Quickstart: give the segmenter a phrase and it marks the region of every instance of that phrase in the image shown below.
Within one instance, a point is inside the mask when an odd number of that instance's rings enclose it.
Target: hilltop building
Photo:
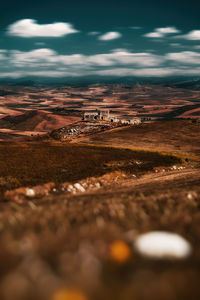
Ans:
[[[136,117],[126,118],[119,117],[114,114],[110,113],[110,111],[108,110],[96,110],[94,111],[84,112],[83,116],[83,120],[89,121],[90,120],[97,120],[113,122],[119,122],[123,124],[132,124],[139,125],[141,122],[141,118]]]
[[[105,110],[97,110],[95,111],[85,112],[83,116],[83,120],[102,120],[109,121],[110,119],[110,114],[109,110],[103,111]]]

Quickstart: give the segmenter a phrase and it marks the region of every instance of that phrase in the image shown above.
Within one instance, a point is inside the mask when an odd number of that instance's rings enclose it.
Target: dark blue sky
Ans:
[[[99,1],[91,0],[84,1],[80,0],[69,1],[59,0],[54,1],[40,0],[31,1],[20,0],[12,1],[7,0],[1,3],[0,18],[0,77],[47,76],[62,77],[92,75],[105,76],[109,75],[114,76],[148,76],[189,75],[200,75],[200,20],[199,16],[200,6],[199,1],[171,0],[164,1],[154,0],[103,0]]]
[[[99,1],[95,0],[74,0],[70,1],[64,0],[57,0],[53,1],[49,0],[37,0],[33,1],[29,0],[9,0],[1,2],[0,23],[2,27],[6,27],[9,24],[18,19],[29,18],[37,19],[41,23],[60,21],[66,21],[74,23],[83,30],[107,30],[119,26],[133,26],[134,24],[151,28],[158,26],[174,25],[186,30],[199,26],[199,17],[200,3],[196,0],[184,1],[186,0],[165,0],[161,1],[157,0],[103,0]]]

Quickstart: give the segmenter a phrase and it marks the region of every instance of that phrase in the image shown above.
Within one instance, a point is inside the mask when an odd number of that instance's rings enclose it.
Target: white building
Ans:
[[[139,125],[141,122],[141,118],[136,117],[128,118],[119,117],[115,114],[112,114],[108,111],[110,110],[97,110],[95,111],[85,112],[83,116],[83,120],[99,120],[112,122],[117,123],[128,124]]]

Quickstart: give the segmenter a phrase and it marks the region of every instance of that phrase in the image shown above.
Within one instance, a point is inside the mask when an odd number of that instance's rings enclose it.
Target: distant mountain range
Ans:
[[[86,86],[92,84],[125,84],[129,85],[138,84],[152,84],[170,86],[185,88],[200,89],[200,77],[193,77],[195,78],[187,77],[168,77],[164,78],[146,77],[143,78],[139,77],[113,77],[106,76],[108,77],[104,77],[84,76],[86,77],[65,78],[59,79],[61,78],[43,78],[43,77],[35,79],[36,78],[23,79],[25,78],[15,79],[0,79],[0,85],[33,86],[60,86],[65,85]]]

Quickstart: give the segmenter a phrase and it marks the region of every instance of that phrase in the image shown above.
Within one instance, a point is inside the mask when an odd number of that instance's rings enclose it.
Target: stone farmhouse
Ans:
[[[137,117],[127,118],[125,118],[119,117],[114,114],[110,113],[110,111],[108,110],[97,110],[93,111],[85,112],[83,115],[83,120],[89,121],[94,120],[107,121],[111,122],[118,123],[118,122],[124,124],[133,124],[138,125],[141,123],[141,119]]]
[[[94,110],[96,111],[85,112],[83,116],[83,120],[100,120],[109,121],[110,117],[110,113],[109,110]]]

